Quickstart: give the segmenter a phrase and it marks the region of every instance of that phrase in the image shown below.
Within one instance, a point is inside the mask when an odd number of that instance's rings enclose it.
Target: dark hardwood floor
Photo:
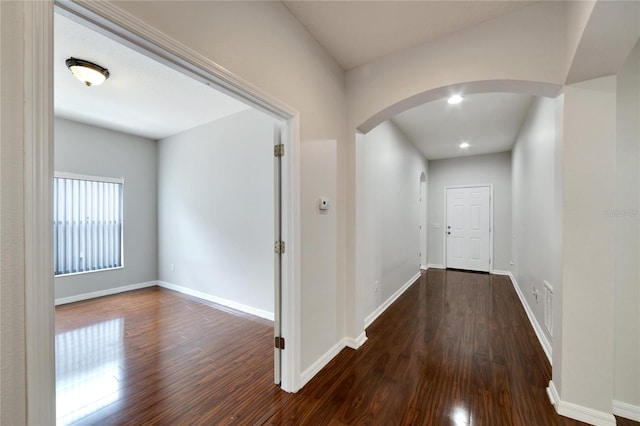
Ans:
[[[552,372],[512,286],[506,277],[450,271],[429,270],[367,329],[369,340],[357,351],[345,349],[298,394],[287,394],[272,384],[272,325],[267,321],[235,312],[164,289],[150,288],[56,308],[57,391],[59,424],[119,424],[216,425],[220,424],[363,425],[578,425],[582,423],[558,416],[549,402],[545,390]],[[623,425],[640,425],[634,421]]]

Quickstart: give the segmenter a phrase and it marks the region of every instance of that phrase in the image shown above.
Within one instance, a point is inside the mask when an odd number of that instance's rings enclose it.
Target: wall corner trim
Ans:
[[[551,380],[547,389],[547,393],[551,402],[554,406],[558,414],[577,420],[598,426],[616,426],[616,420],[613,414],[602,412],[572,403],[566,401],[562,401],[552,380]],[[615,411],[615,405],[616,401],[614,401],[614,413]]]
[[[140,289],[151,287],[158,285],[156,281],[149,281],[147,282],[139,283],[123,286],[87,293],[80,294],[62,298],[55,299],[55,306],[86,300],[97,298]]]
[[[367,336],[365,331],[363,331],[358,337],[354,339],[355,338],[346,337],[344,338],[344,342],[346,346],[355,350],[356,350],[362,346],[366,341],[367,340]]]
[[[239,311],[265,319],[272,321],[274,321],[274,313],[263,310],[236,302],[226,299],[205,293],[182,286],[163,281],[157,281],[157,286],[164,288],[205,300],[211,302]]]
[[[613,400],[613,414],[628,419],[638,422],[640,422],[640,406],[627,403],[615,400]]]
[[[419,272],[411,278],[404,284],[384,302],[375,310],[369,315],[365,319],[365,329],[369,327],[378,317],[414,283],[421,277],[421,273]]]
[[[513,274],[513,273],[505,271],[493,271],[494,274],[503,275],[508,275],[517,294],[537,337],[550,364],[552,365],[552,347],[551,343],[547,337],[532,311]]]

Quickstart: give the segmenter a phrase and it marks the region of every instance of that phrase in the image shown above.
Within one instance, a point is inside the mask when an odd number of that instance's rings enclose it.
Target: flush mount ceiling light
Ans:
[[[88,86],[96,86],[101,84],[110,76],[108,69],[88,61],[71,57],[66,60],[66,64],[74,76]]]
[[[464,142],[459,145],[460,148],[465,149],[469,147],[471,145],[467,142]]]
[[[450,97],[449,97],[447,101],[450,104],[458,104],[462,102],[463,101],[463,97],[459,95],[454,95]]]

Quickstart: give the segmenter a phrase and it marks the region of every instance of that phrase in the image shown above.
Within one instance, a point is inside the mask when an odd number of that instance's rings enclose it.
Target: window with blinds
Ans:
[[[116,179],[56,174],[53,193],[54,201],[54,270],[55,276],[123,267],[122,255],[123,215],[122,205],[123,181]]]

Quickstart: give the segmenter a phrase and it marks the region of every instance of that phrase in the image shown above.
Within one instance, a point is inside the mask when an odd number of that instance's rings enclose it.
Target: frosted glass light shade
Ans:
[[[84,60],[73,58],[66,59],[66,64],[74,76],[88,86],[94,86],[102,84],[110,75],[108,70],[98,65]]]

